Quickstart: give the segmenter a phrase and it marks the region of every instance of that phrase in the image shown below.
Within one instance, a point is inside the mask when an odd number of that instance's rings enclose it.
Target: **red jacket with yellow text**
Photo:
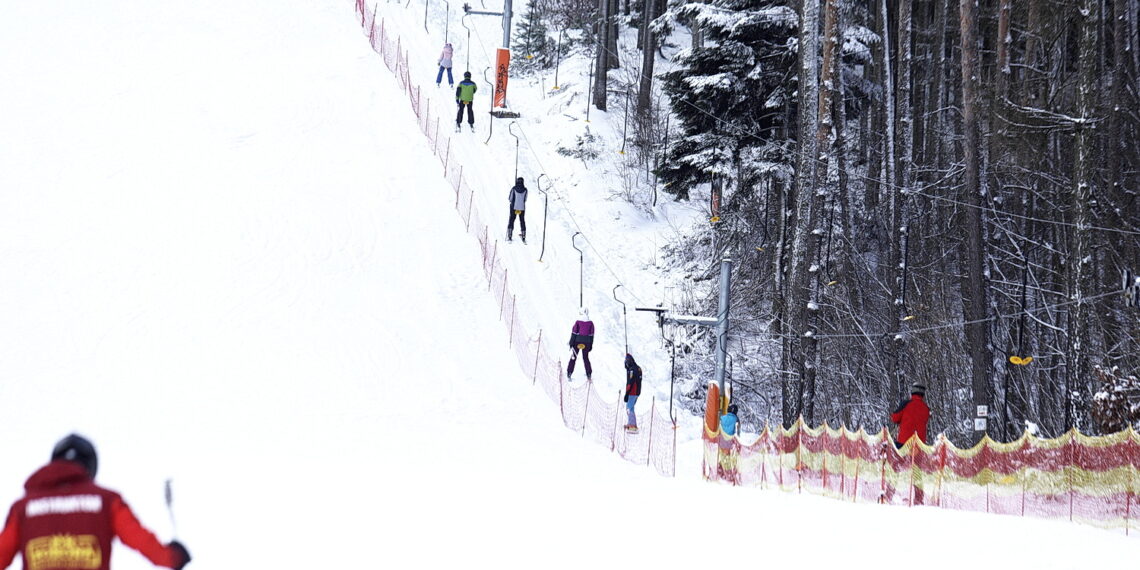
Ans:
[[[12,506],[0,535],[0,570],[8,568],[17,553],[22,553],[24,570],[109,570],[112,541],[115,537],[141,553],[155,565],[173,568],[180,562],[180,556],[159,541],[152,532],[144,528],[118,493],[96,485],[82,465],[71,461],[60,460],[52,462],[35,472],[25,483],[26,494]]]
[[[912,394],[911,399],[891,415],[891,421],[899,425],[898,438],[899,444],[904,444],[916,433],[922,442],[927,443],[927,424],[931,413],[922,395]]]

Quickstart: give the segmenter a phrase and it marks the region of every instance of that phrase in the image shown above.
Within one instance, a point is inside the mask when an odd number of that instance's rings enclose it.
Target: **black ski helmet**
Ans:
[[[51,458],[53,461],[61,459],[76,462],[83,466],[91,477],[95,477],[98,464],[95,448],[91,442],[82,436],[73,433],[60,440],[53,449]]]
[[[518,177],[516,180],[516,186],[522,186],[524,185],[524,181],[522,177]]]
[[[465,72],[464,73],[464,79],[470,79],[471,77],[471,72],[467,71]]]

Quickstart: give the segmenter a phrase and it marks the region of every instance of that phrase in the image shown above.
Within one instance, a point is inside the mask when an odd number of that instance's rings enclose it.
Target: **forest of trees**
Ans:
[[[801,414],[809,423],[880,429],[891,406],[914,380],[925,382],[932,411],[931,430],[966,445],[983,435],[973,425],[977,406],[988,407],[987,435],[997,440],[1015,440],[1030,424],[1043,436],[1056,436],[1075,426],[1085,433],[1104,433],[1140,420],[1140,311],[1124,304],[1122,271],[1140,269],[1140,0],[946,0],[802,1],[534,0],[529,14],[554,29],[580,28],[583,48],[595,56],[593,104],[604,111],[611,95],[633,99],[632,166],[652,170],[662,191],[681,201],[710,195],[708,231],[672,248],[693,286],[682,312],[714,314],[719,261],[734,258],[730,378],[746,421],[788,424]],[[708,378],[714,341],[708,331],[686,331],[678,365],[690,376]]]

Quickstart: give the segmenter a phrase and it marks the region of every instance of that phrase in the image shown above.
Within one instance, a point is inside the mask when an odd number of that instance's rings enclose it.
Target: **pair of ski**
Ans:
[[[456,133],[461,132],[461,125],[457,124],[455,131]],[[470,129],[471,132],[475,132],[475,128],[474,125],[469,125]]]

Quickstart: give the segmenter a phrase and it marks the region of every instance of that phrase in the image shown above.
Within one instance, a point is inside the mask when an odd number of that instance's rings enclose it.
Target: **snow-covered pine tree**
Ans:
[[[706,39],[701,47],[679,52],[675,70],[662,74],[662,86],[680,123],[680,136],[671,140],[664,163],[658,172],[667,191],[679,199],[687,199],[692,186],[717,180],[726,181],[726,198],[732,189],[751,185],[760,175],[776,170],[791,171],[793,167],[787,144],[788,106],[794,104],[796,55],[794,41],[798,19],[795,11],[780,0],[713,0],[708,3],[688,3],[671,9],[670,14],[675,21],[698,23]]]
[[[548,38],[548,28],[543,19],[543,14],[536,0],[528,0],[523,18],[517,21],[515,26],[516,30],[512,45],[512,67],[525,72],[543,69],[553,66],[556,57],[555,50],[555,43]]]

